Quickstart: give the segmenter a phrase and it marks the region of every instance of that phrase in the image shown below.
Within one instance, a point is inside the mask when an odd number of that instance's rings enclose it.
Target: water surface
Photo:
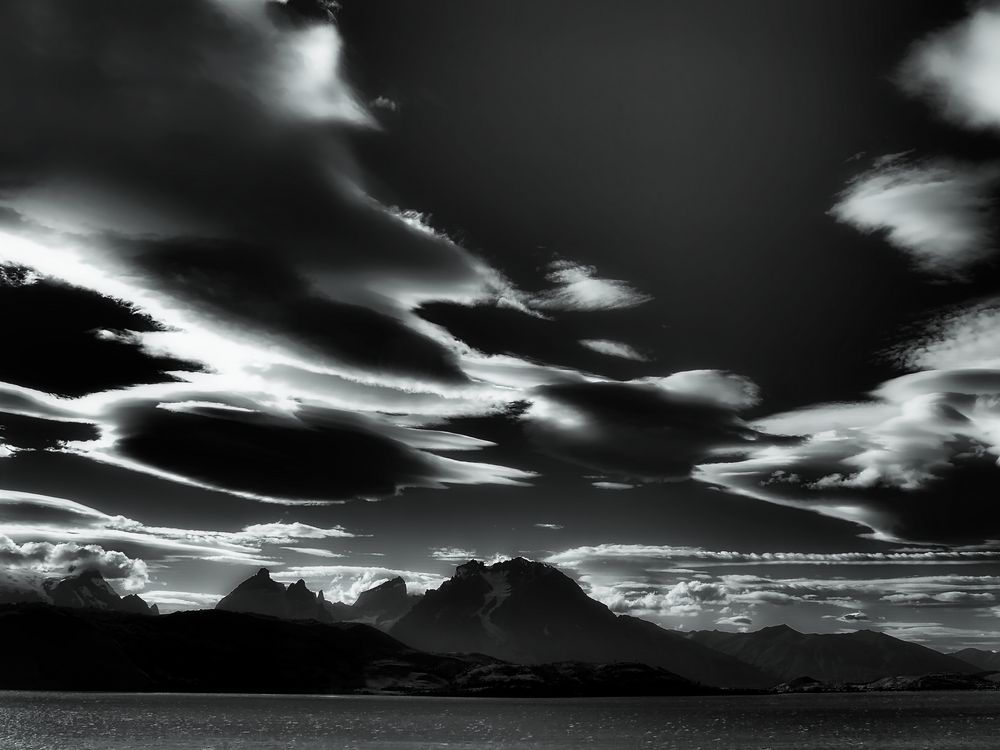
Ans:
[[[756,750],[839,748],[993,750],[1000,747],[1000,692],[903,693],[613,699],[475,699],[355,696],[292,696],[165,694],[107,694],[0,692],[0,747],[4,750],[123,750],[132,748],[218,750],[423,749],[592,748],[656,748],[666,750],[731,749]]]

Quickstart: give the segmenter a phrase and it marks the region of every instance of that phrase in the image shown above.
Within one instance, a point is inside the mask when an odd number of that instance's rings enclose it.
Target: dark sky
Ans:
[[[86,563],[166,609],[205,605],[261,564],[282,581],[301,577],[337,600],[399,572],[417,589],[432,586],[465,558],[523,555],[557,564],[610,606],[677,628],[759,626],[785,621],[816,632],[864,625],[943,646],[996,644],[1000,515],[995,505],[1000,447],[1000,363],[994,256],[1000,113],[999,9],[994,5],[880,0],[629,3],[346,0],[328,24],[262,0],[175,0],[168,9],[96,0],[84,10],[49,0],[10,0],[0,11],[0,227],[0,307],[8,324],[0,367],[0,555],[12,587]]]

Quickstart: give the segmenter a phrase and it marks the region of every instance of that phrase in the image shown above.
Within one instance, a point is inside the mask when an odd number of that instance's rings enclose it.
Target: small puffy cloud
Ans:
[[[602,339],[582,339],[579,344],[593,351],[609,356],[636,361],[648,361],[648,358],[629,345],[621,342]]]
[[[946,117],[954,122],[975,129],[1000,130],[1000,8],[994,3],[983,2],[967,17],[950,27],[932,34],[915,45],[902,66],[899,79],[904,89],[915,95],[925,96],[938,106]]]
[[[591,311],[631,308],[649,301],[651,297],[636,290],[626,281],[599,278],[596,268],[567,261],[556,261],[551,264],[547,279],[557,285],[554,289],[539,293],[529,300],[529,305],[533,308],[541,310]]]
[[[926,272],[942,276],[961,277],[966,269],[991,255],[996,249],[994,204],[996,190],[1000,182],[1000,164],[972,165],[943,160],[909,163],[901,157],[882,159],[873,169],[854,179],[843,192],[831,213],[838,220],[867,233],[884,232],[889,242],[909,255],[917,266]]]
[[[598,489],[609,490],[626,490],[633,489],[636,485],[621,482],[605,481],[600,481],[592,482],[592,486]]]
[[[845,613],[837,618],[838,621],[846,623],[870,622],[871,618],[866,613],[859,611]]]
[[[744,615],[737,615],[735,616],[723,617],[716,620],[715,624],[723,626],[734,627],[744,631],[754,623],[751,617]]]

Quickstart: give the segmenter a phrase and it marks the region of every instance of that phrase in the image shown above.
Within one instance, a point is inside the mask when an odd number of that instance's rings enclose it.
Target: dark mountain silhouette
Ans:
[[[267,568],[260,568],[255,575],[240,583],[236,588],[217,603],[216,609],[227,611],[257,614],[286,619],[301,620],[314,620],[330,623],[344,618],[337,617],[337,608],[327,603],[323,597],[312,592],[306,586],[304,580],[300,579],[287,587],[271,578]]]
[[[440,652],[478,652],[520,664],[571,661],[598,663],[637,662],[664,669],[705,685],[741,687],[767,687],[779,681],[772,675],[648,622],[629,617],[618,617],[604,605],[588,597],[577,583],[549,565],[518,558],[489,566],[474,560],[458,567],[455,575],[438,589],[428,591],[388,632],[398,639],[419,649]]]
[[[502,665],[484,655],[435,655],[414,650],[376,629],[365,625],[291,620],[218,610],[202,610],[150,617],[108,610],[59,608],[38,603],[0,605],[0,641],[18,646],[6,650],[0,677],[0,689],[295,693],[340,693],[369,692],[456,695],[667,695],[700,693],[706,690],[668,672],[640,665],[612,665],[565,664],[525,667]]]
[[[215,608],[228,611],[250,613],[295,620],[316,620],[322,622],[358,622],[386,629],[410,609],[420,597],[407,594],[406,585],[402,578],[394,578],[362,593],[353,605],[340,602],[327,602],[322,591],[315,594],[309,590],[302,578],[287,587],[272,579],[267,568],[260,568],[256,574],[239,584],[234,590],[219,601]]]
[[[117,611],[148,615],[158,615],[157,605],[148,605],[142,598],[135,594],[129,594],[123,598],[109,585],[98,570],[84,570],[75,576],[46,580],[43,585],[44,596],[53,604],[61,607],[82,608]]]
[[[986,671],[1000,671],[1000,652],[973,648],[967,648],[950,654],[950,655],[976,667],[981,670]]]
[[[799,632],[784,624],[750,633],[737,633],[717,631],[697,631],[688,635],[691,640],[735,657],[762,670],[779,675],[783,682],[807,676],[822,683],[867,682],[890,676],[941,673],[969,674],[980,670],[966,662],[922,646],[869,630],[838,634],[807,634]]]
[[[422,597],[407,594],[404,578],[396,577],[360,594],[351,607],[348,619],[375,625],[386,630],[410,610]]]

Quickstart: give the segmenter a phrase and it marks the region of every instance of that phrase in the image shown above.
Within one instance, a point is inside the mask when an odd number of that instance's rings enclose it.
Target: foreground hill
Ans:
[[[455,575],[436,590],[430,590],[387,632],[413,647],[434,652],[479,652],[510,662],[525,664],[565,661],[598,663],[637,662],[660,668],[705,685],[745,688],[765,688],[779,682],[776,676],[648,622],[636,618],[616,616],[607,606],[588,597],[576,582],[549,565],[517,558],[488,566],[475,560],[458,567]]]
[[[769,673],[779,675],[784,682],[806,677],[825,683],[860,683],[898,675],[921,675],[937,673],[971,674],[981,670],[967,662],[917,644],[894,638],[885,634],[867,630],[838,634],[804,634],[782,624],[749,633],[736,633],[717,631],[697,631],[688,635],[691,640],[728,654]]]
[[[184,692],[336,693],[377,692],[455,695],[671,695],[704,692],[702,688],[666,671],[639,665],[612,665],[564,664],[524,667],[502,664],[484,655],[436,655],[414,650],[376,629],[362,624],[326,624],[314,621],[295,621],[234,612],[203,610],[152,617],[113,611],[59,608],[43,604],[0,604],[0,640],[17,646],[6,650],[0,677],[0,689],[33,689]]]

